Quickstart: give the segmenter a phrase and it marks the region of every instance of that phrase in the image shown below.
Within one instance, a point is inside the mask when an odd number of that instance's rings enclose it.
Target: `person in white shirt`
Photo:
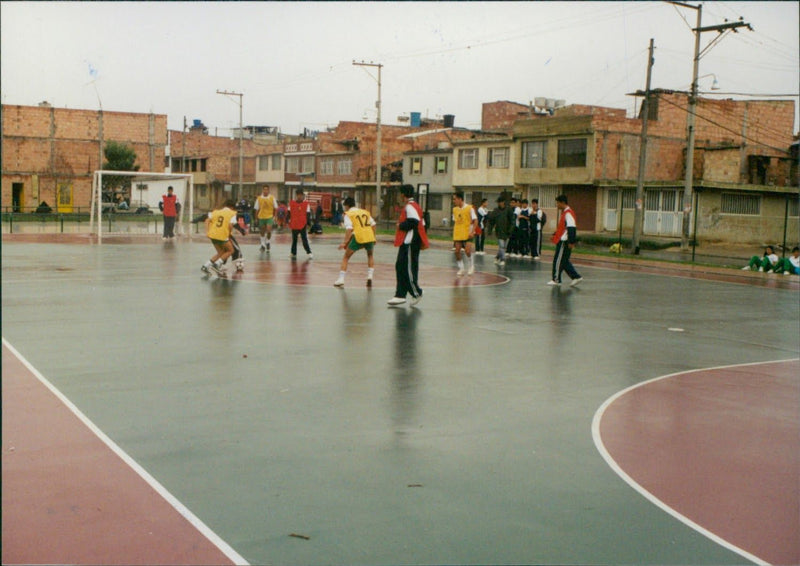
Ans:
[[[779,259],[772,246],[766,246],[763,256],[764,257],[754,256],[753,255],[748,265],[742,268],[742,270],[754,270],[757,268],[758,272],[773,271],[777,264]]]

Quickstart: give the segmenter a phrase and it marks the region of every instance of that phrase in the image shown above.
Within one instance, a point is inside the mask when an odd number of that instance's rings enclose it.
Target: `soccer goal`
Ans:
[[[158,204],[161,199],[161,195],[165,194],[168,186],[172,186],[178,200],[182,204],[178,219],[180,225],[183,219],[193,217],[194,191],[193,176],[189,174],[97,170],[93,173],[90,213],[90,232],[97,235],[98,243],[102,243],[102,216],[105,209],[114,208],[116,204],[113,199],[109,202],[103,202],[103,178],[130,178],[131,188],[130,202],[129,206],[131,211],[146,209],[158,212]],[[188,200],[188,211],[186,205]]]

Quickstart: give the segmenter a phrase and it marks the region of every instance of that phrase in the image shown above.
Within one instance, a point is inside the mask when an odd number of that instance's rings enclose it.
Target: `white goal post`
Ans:
[[[103,176],[126,176],[132,178],[131,197],[133,199],[134,184],[137,180],[141,183],[148,181],[167,181],[174,180],[183,182],[183,192],[177,186],[175,192],[180,202],[184,203],[179,214],[179,220],[183,219],[187,213],[185,204],[188,198],[188,217],[192,219],[194,212],[194,195],[193,176],[189,174],[121,171],[105,170],[97,170],[93,173],[90,212],[90,232],[97,235],[98,243],[102,244],[102,211],[103,207],[102,196],[102,186]],[[95,217],[98,221],[95,230]]]

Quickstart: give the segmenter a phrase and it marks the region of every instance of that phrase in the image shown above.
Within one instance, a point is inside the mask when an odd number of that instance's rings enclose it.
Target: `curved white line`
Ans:
[[[196,516],[151,475],[139,464],[118,446],[87,417],[33,366],[3,337],[2,342],[25,367],[44,385],[87,427],[110,449],[138,474],[142,479],[160,495],[182,516],[231,560],[236,564],[245,566],[249,564],[246,560]]]
[[[600,432],[600,422],[607,408],[615,401],[624,395],[633,390],[651,383],[681,375],[703,371],[717,370],[722,369],[791,361],[797,361],[794,357],[793,359],[730,365],[678,372],[657,377],[635,384],[618,392],[605,401],[597,410],[592,420],[592,436],[596,447],[611,469],[624,481],[649,501],[659,508],[717,544],[761,566],[769,566],[768,562],[740,548],[701,526],[666,504],[635,481],[620,467],[607,450],[602,440]]]

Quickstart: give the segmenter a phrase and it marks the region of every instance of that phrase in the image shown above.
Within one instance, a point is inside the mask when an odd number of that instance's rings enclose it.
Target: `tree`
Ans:
[[[103,170],[122,171],[130,171],[134,172],[139,170],[139,166],[135,164],[136,158],[136,153],[131,147],[124,143],[114,141],[110,141],[105,144],[104,153],[105,161],[103,164]],[[114,202],[114,193],[119,192],[127,195],[130,193],[131,177],[126,176],[108,175],[103,175],[103,200],[107,202]]]

